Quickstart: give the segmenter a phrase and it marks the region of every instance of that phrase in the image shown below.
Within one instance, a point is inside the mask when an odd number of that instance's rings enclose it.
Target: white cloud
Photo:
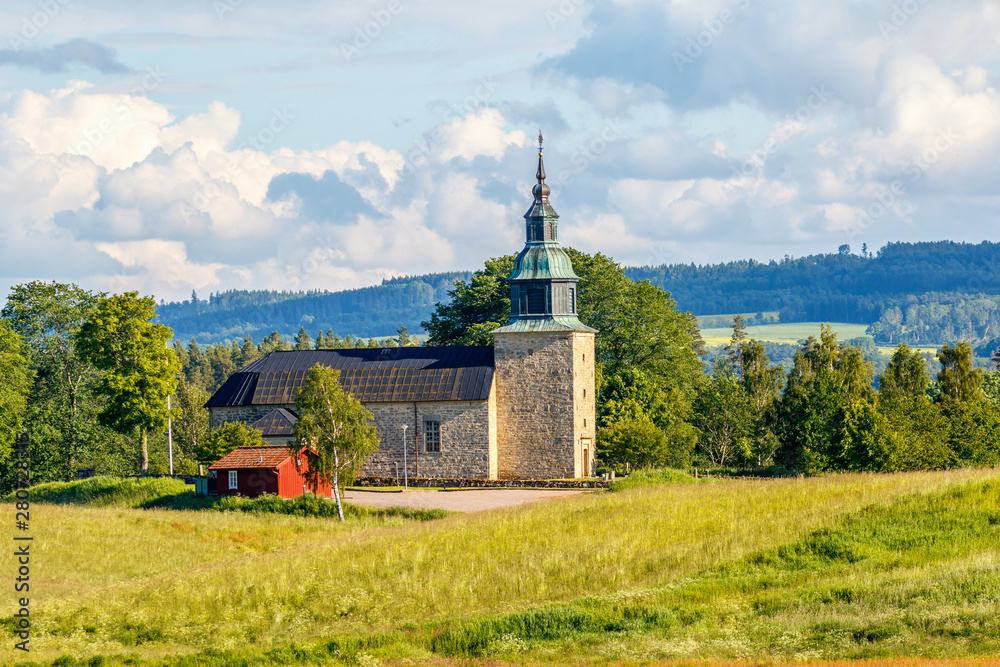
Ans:
[[[504,132],[505,120],[497,109],[485,107],[473,111],[463,117],[454,119],[439,128],[442,136],[434,154],[437,159],[445,162],[458,156],[468,161],[480,155],[496,158],[500,158],[509,146],[524,146],[530,143],[525,132],[518,130],[511,132]]]

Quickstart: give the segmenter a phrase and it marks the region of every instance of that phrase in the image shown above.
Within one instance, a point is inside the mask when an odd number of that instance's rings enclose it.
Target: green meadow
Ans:
[[[114,503],[81,499],[32,505],[32,660],[38,664],[155,665],[599,664],[634,664],[698,660],[777,663],[794,661],[989,656],[1000,654],[1000,469],[881,475],[850,475],[759,480],[692,479],[674,474],[639,477],[612,490],[503,509],[437,518],[357,512],[346,522],[266,511],[141,509],[123,491]],[[14,649],[10,616],[0,658],[10,664],[27,658]]]

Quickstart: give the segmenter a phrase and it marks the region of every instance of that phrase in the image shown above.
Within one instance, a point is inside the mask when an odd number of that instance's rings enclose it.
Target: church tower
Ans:
[[[595,400],[594,342],[596,330],[581,323],[577,315],[577,293],[579,278],[574,272],[570,258],[558,243],[558,216],[549,202],[550,189],[545,180],[541,133],[533,204],[526,214],[526,242],[508,279],[511,295],[511,318],[507,325],[493,331],[498,428],[497,433],[498,474],[501,479],[537,479],[591,476],[594,472]]]

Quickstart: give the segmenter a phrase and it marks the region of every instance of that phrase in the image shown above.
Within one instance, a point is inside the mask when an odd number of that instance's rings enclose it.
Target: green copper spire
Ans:
[[[539,133],[538,168],[536,174],[537,184],[532,188],[533,204],[524,217],[526,222],[526,245],[516,258],[513,270],[508,279],[511,291],[511,321],[495,332],[596,331],[582,324],[577,317],[577,285],[579,278],[574,272],[570,258],[558,243],[558,215],[549,202],[550,187],[544,182],[546,177],[543,159],[543,136]]]

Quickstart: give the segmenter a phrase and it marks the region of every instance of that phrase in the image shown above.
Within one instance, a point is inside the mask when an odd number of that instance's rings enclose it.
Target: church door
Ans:
[[[583,452],[583,477],[590,477],[590,467],[589,462],[588,449],[584,447]]]

